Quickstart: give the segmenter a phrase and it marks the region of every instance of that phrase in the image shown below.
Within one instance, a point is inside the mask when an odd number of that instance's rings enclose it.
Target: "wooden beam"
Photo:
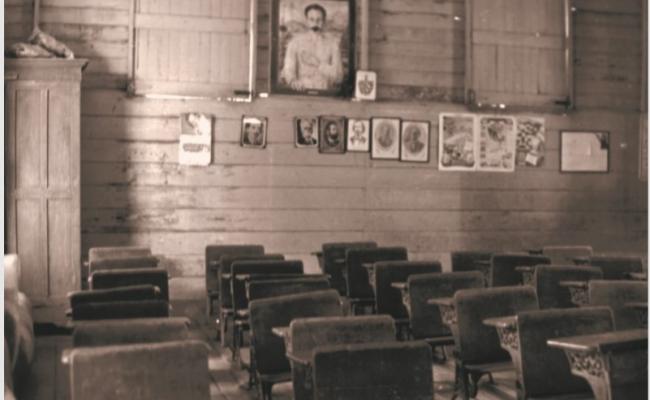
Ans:
[[[360,51],[359,70],[369,70],[369,48],[368,44],[369,38],[369,11],[368,0],[361,0],[361,24],[361,32],[360,38],[361,40]]]

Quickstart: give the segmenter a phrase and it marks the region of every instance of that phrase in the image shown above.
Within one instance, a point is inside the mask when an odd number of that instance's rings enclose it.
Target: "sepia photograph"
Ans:
[[[319,127],[318,117],[312,117],[303,116],[294,118],[295,147],[318,147]]]
[[[266,147],[267,123],[267,118],[262,117],[242,116],[240,143],[242,147],[262,149]]]
[[[278,93],[336,96],[352,96],[354,83],[354,42],[355,36],[354,21],[355,23],[353,0],[271,0],[271,92]]]
[[[8,0],[4,2],[3,212],[4,400],[648,400],[648,105],[648,0]]]
[[[352,152],[369,152],[370,146],[370,119],[365,119],[349,118],[347,121],[347,151]]]
[[[403,120],[401,124],[401,134],[400,161],[417,162],[425,163],[429,161],[430,126],[429,121],[413,121]]]
[[[345,117],[337,116],[321,116],[319,121],[320,131],[320,136],[319,153],[338,153],[340,154],[345,153],[346,148],[345,131]]]
[[[400,155],[400,118],[382,118],[371,118],[371,133],[372,137],[371,146],[371,159],[398,160]]]

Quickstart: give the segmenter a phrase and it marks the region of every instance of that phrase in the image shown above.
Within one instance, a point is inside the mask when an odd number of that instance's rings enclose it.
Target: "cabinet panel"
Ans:
[[[34,301],[47,297],[48,291],[48,283],[46,278],[48,273],[44,255],[44,248],[47,238],[41,228],[43,225],[41,207],[41,202],[37,199],[22,199],[16,200],[16,224],[15,228],[16,242],[16,248],[9,251],[19,253],[21,264],[21,269],[20,288],[26,293],[28,297]]]
[[[48,108],[48,139],[47,143],[48,149],[48,155],[47,159],[48,165],[47,171],[48,183],[48,187],[53,188],[68,188],[70,184],[72,153],[71,155],[73,137],[72,133],[73,129],[72,125],[73,121],[69,118],[60,118],[61,115],[73,115],[71,107],[75,93],[73,91],[74,86],[67,84],[60,87],[53,87],[48,90],[49,95]]]
[[[73,263],[72,257],[72,240],[71,236],[72,228],[70,216],[71,214],[71,201],[68,199],[53,199],[48,202],[47,212],[48,246],[48,252],[50,260],[48,273],[49,281],[49,291],[50,296],[65,296],[71,287],[79,286],[75,274],[68,270]]]
[[[15,97],[16,101],[15,114],[15,132],[21,132],[15,136],[15,147],[16,161],[15,170],[16,188],[23,188],[36,187],[40,186],[41,180],[41,143],[42,139],[41,120],[41,110],[45,107],[42,103],[43,97],[43,91],[37,88],[28,86],[23,88],[19,83],[15,83],[16,88]]]

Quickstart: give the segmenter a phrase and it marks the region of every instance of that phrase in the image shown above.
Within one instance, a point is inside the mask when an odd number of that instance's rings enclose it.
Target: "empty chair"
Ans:
[[[589,265],[601,268],[603,272],[603,279],[608,280],[628,279],[629,273],[638,273],[643,272],[643,262],[641,257],[631,256],[597,256],[595,255],[589,258]]]
[[[593,253],[592,247],[588,245],[554,245],[552,246],[544,246],[542,249],[542,255],[550,258],[552,264],[561,265],[569,265],[573,264],[575,258],[587,257],[591,257]]]
[[[441,264],[437,261],[380,261],[375,264],[375,284],[374,288],[375,292],[375,307],[377,314],[386,314],[391,316],[395,319],[397,326],[400,331],[409,326],[409,315],[403,301],[402,291],[391,286],[392,283],[399,282],[405,283],[409,276],[417,274],[428,273],[437,273],[441,272]]]
[[[522,254],[511,254],[493,254],[491,261],[489,284],[490,287],[509,286],[522,284],[522,274],[515,268],[522,266],[534,266],[540,264],[550,264],[550,259],[545,256]]]
[[[92,290],[99,289],[109,289],[128,286],[134,286],[146,284],[156,286],[160,291],[160,298],[166,301],[169,301],[168,274],[166,270],[158,268],[140,268],[138,269],[130,269],[102,270],[94,272],[89,279],[90,287]]]
[[[593,280],[589,282],[588,291],[589,305],[594,306],[608,306],[612,310],[615,330],[623,330],[645,328],[638,318],[634,309],[625,306],[627,303],[638,302],[647,302],[647,297],[648,287],[647,282],[641,281],[605,280]]]
[[[103,346],[138,343],[150,343],[185,340],[189,339],[189,319],[182,317],[174,317],[170,318],[154,318],[138,319],[93,321],[77,324],[74,328],[72,337],[73,347],[82,347]]]
[[[539,308],[543,309],[554,308],[571,308],[576,306],[571,299],[570,292],[568,288],[560,286],[560,282],[565,281],[589,281],[593,279],[602,279],[602,272],[599,268],[583,266],[560,265],[541,265],[536,267],[533,280],[533,285],[536,289],[539,303]]]
[[[99,270],[121,269],[140,268],[154,268],[158,266],[159,260],[156,256],[147,255],[145,256],[126,256],[110,258],[105,258],[89,261],[89,274]]]
[[[390,261],[407,260],[407,251],[405,247],[377,247],[379,248],[361,249],[357,248],[347,249],[345,258],[346,262],[346,279],[347,289],[346,293],[351,305],[354,314],[359,307],[374,306],[375,300],[374,291],[370,284],[367,271],[363,264],[371,264],[380,261]]]
[[[505,287],[477,289],[465,289],[455,292],[453,301],[456,315],[456,325],[452,329],[456,345],[455,356],[457,379],[456,379],[464,399],[475,396],[478,389],[478,381],[483,374],[505,370],[513,368],[509,353],[501,348],[499,338],[495,329],[484,324],[484,320],[490,318],[516,315],[518,312],[537,309],[538,305],[535,290],[529,286]]]
[[[71,317],[73,321],[90,320],[118,319],[141,318],[148,318],[169,317],[169,302],[162,300],[140,300],[136,301],[117,301],[89,303],[84,303],[72,308]]]
[[[345,276],[345,253],[347,249],[356,248],[365,249],[377,247],[377,243],[373,241],[366,242],[342,242],[324,243],[322,246],[322,273],[330,275],[331,283],[332,287],[339,291],[340,296],[345,296],[347,288]]]
[[[290,325],[291,343],[286,353],[291,361],[292,378],[295,400],[308,400],[313,399],[313,384],[309,370],[313,365],[313,356],[315,351],[324,346],[377,342],[386,342],[395,341],[396,333],[394,322],[390,316],[384,315],[380,316],[330,317],[321,317],[294,319]]]
[[[565,355],[562,350],[547,346],[547,340],[557,338],[607,332],[613,329],[612,317],[610,310],[604,307],[588,307],[577,309],[561,309],[526,311],[517,313],[517,335],[518,351],[512,356],[520,358],[514,363],[518,367],[517,376],[520,384],[518,388],[518,399],[559,399],[572,396],[580,395],[584,398],[592,398],[591,389],[585,380],[572,374]]]
[[[485,251],[453,251],[451,254],[451,264],[452,272],[483,270],[477,263],[478,262],[490,262],[493,253]]]
[[[135,344],[95,347],[82,347],[71,350],[67,359],[70,371],[70,400],[112,400],[117,399],[144,400],[176,400],[181,399],[210,400],[210,377],[208,367],[208,349],[206,343],[188,340],[172,342]]]
[[[437,306],[426,303],[430,298],[442,298],[453,297],[455,292],[462,289],[481,288],[485,286],[483,274],[479,271],[464,271],[466,272],[435,273],[412,275],[408,277],[407,285],[410,313],[409,311],[411,335],[414,339],[425,340],[433,347],[453,344],[453,337],[448,327],[442,323],[440,313]]]
[[[413,342],[395,342],[369,343],[321,347],[315,350],[313,373],[314,400],[355,400],[362,399],[385,400],[403,399],[416,400],[432,400],[433,394],[432,357],[430,348],[425,342],[417,341]]]
[[[253,244],[242,244],[240,245],[208,245],[205,249],[205,275],[207,295],[207,310],[208,318],[213,314],[214,308],[213,302],[218,299],[219,286],[218,281],[218,271],[222,255],[232,255],[236,254],[245,255],[260,255],[265,253],[264,246]]]
[[[271,399],[272,385],[278,382],[287,381],[291,379],[289,362],[285,355],[286,351],[283,339],[275,335],[271,330],[275,327],[288,327],[293,319],[320,316],[343,316],[341,300],[336,290],[330,290],[311,292],[250,301],[249,307],[251,336],[251,363],[255,370],[261,393],[259,398],[263,400]]]

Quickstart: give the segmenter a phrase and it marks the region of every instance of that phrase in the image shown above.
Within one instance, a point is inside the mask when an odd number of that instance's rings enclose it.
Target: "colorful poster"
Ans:
[[[544,164],[545,148],[545,122],[543,118],[525,117],[517,117],[517,137],[516,146],[517,150],[516,157],[516,166],[527,166],[540,167]]]
[[[513,172],[515,167],[515,159],[516,137],[515,120],[513,117],[499,116],[488,116],[484,115],[479,117],[479,153],[478,169],[484,171],[509,172]]]
[[[439,170],[474,170],[476,167],[476,150],[475,117],[471,114],[449,114],[441,113],[439,119]]]
[[[187,113],[181,115],[181,132],[179,142],[179,164],[184,165],[200,165],[205,166],[210,164],[212,151],[212,134],[213,116],[199,113]]]

